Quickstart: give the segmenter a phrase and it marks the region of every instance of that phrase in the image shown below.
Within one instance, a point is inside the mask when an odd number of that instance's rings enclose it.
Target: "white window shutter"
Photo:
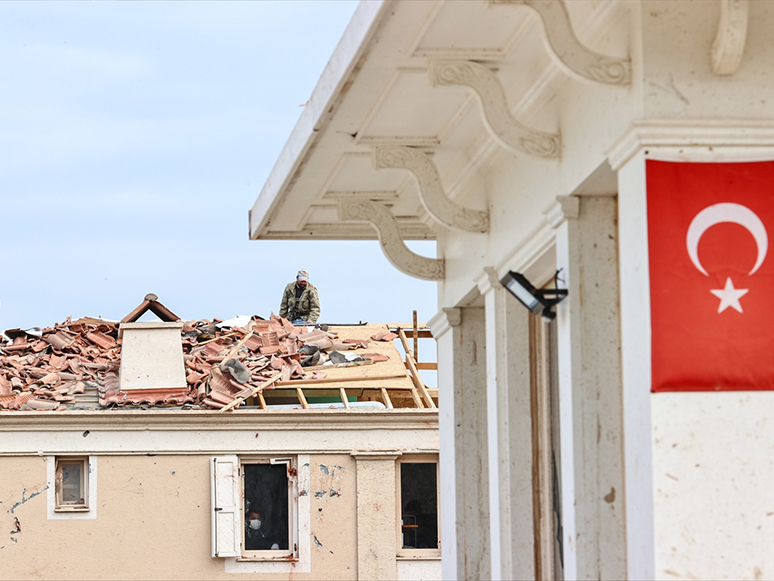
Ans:
[[[240,555],[241,532],[240,527],[240,509],[239,504],[241,497],[240,490],[239,461],[236,456],[211,457],[212,548],[212,557],[236,557]]]

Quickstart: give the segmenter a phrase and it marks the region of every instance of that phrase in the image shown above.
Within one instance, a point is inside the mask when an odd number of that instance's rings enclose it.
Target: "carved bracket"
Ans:
[[[739,66],[744,52],[748,22],[748,0],[721,0],[720,5],[721,13],[718,31],[712,47],[712,70],[715,75],[731,75],[735,73]]]
[[[448,227],[460,230],[476,232],[487,232],[489,228],[489,221],[488,212],[474,210],[463,208],[457,205],[448,198],[442,185],[439,173],[433,161],[425,154],[413,148],[396,146],[379,146],[372,149],[372,161],[375,169],[383,169],[388,168],[409,170],[416,180],[422,205],[429,214],[438,222]]]
[[[445,276],[445,264],[443,259],[432,259],[415,254],[406,245],[401,237],[397,221],[388,208],[375,202],[369,201],[357,201],[339,200],[339,220],[344,221],[367,221],[374,227],[377,232],[383,252],[392,265],[400,271],[413,277],[428,280],[442,280]]]
[[[566,6],[566,0],[513,0],[501,1],[497,3],[520,4],[530,7],[539,15],[543,30],[546,48],[559,66],[568,74],[580,80],[615,85],[624,85],[631,83],[631,64],[629,59],[612,58],[592,51],[580,42],[575,33]]]
[[[529,129],[514,118],[508,105],[505,89],[493,71],[475,62],[452,60],[430,61],[428,72],[431,86],[448,85],[463,85],[472,89],[478,101],[484,124],[494,139],[507,149],[516,152],[521,152],[540,157],[559,157],[561,146],[560,135]]]

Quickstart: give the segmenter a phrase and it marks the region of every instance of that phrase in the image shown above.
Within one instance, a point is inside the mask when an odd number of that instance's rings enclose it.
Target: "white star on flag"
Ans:
[[[723,289],[710,290],[710,292],[721,300],[717,313],[721,313],[726,309],[730,307],[741,313],[743,312],[739,299],[743,296],[748,293],[748,289],[735,289],[731,280],[729,276]]]

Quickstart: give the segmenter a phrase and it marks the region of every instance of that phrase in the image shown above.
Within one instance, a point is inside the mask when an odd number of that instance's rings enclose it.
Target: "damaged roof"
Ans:
[[[252,317],[239,317],[226,321],[216,319],[183,322],[180,330],[186,381],[186,387],[156,389],[121,389],[120,370],[122,343],[119,323],[94,318],[68,319],[49,328],[5,331],[7,340],[0,344],[0,411],[80,410],[84,409],[170,407],[189,409],[229,411],[241,406],[259,410],[332,408],[351,409],[436,408],[437,390],[428,389],[421,381],[404,332],[392,333],[387,325],[295,327],[288,320],[272,315],[269,320]],[[125,320],[136,320],[140,308],[172,314],[151,295],[151,304],[138,307]],[[394,342],[399,334],[408,354],[405,363]]]

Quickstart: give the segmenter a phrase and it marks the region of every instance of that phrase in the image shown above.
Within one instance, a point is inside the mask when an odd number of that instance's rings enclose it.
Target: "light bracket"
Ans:
[[[528,309],[534,314],[539,314],[544,320],[549,321],[553,320],[556,316],[552,309],[568,295],[568,289],[536,289],[523,274],[513,271],[509,271],[499,282]],[[558,270],[555,276],[555,281],[558,280]]]

